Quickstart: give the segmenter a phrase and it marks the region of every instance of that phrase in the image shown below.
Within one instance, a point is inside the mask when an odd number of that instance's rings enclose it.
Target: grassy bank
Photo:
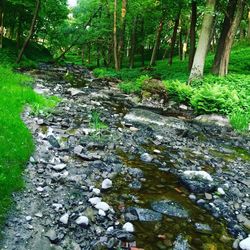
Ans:
[[[30,105],[34,111],[38,111],[40,109],[45,109],[53,107],[56,103],[56,100],[48,99],[36,94],[31,87],[31,78],[13,72],[10,67],[5,67],[0,65],[0,124],[0,198],[0,225],[2,225],[7,211],[11,204],[11,194],[16,191],[20,190],[24,185],[22,177],[22,171],[34,148],[32,137],[29,131],[21,119],[21,113],[26,105]]]
[[[231,54],[231,58],[229,68],[230,74],[224,78],[211,75],[210,71],[212,64],[214,55],[210,54],[207,59],[204,79],[192,83],[191,85],[187,84],[188,72],[187,60],[181,62],[179,58],[175,58],[172,66],[168,66],[167,61],[158,61],[155,67],[151,69],[140,68],[130,69],[125,68],[118,72],[112,69],[100,68],[94,69],[94,74],[98,77],[116,77],[124,81],[119,85],[121,90],[127,93],[134,93],[141,94],[143,87],[144,81],[150,78],[162,79],[169,96],[178,102],[188,104],[192,106],[198,114],[211,113],[218,113],[228,116],[234,128],[239,131],[243,131],[247,130],[250,119],[250,48],[249,43],[245,42],[235,46]]]

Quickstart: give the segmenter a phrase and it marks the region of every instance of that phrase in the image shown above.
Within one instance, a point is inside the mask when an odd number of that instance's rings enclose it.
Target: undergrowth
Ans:
[[[25,185],[21,176],[23,168],[28,160],[34,148],[31,134],[21,119],[21,113],[26,105],[30,105],[35,113],[42,110],[42,112],[48,112],[48,110],[56,105],[58,99],[47,99],[35,93],[31,87],[31,78],[27,76],[15,73],[9,68],[0,66],[0,126],[0,198],[0,225],[2,225],[7,212],[11,203],[11,194],[21,189]]]

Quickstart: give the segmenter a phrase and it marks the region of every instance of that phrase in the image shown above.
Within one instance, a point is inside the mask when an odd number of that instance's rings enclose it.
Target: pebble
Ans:
[[[64,214],[62,217],[61,215],[60,222],[61,222],[65,225],[69,224],[68,223],[69,218],[69,214],[68,213]]]
[[[147,153],[143,153],[145,154],[142,154],[140,158],[143,162],[147,162],[148,163],[152,161],[153,159],[153,157]]]
[[[60,164],[52,166],[52,170],[53,169],[57,171],[61,171],[65,169],[66,168],[66,164]]]
[[[133,233],[135,230],[133,224],[129,222],[125,223],[123,226],[123,230],[127,231],[125,232]]]
[[[100,189],[96,188],[93,188],[92,191],[94,194],[99,195],[101,193]]]
[[[105,212],[109,210],[110,208],[110,206],[105,202],[98,202],[95,206],[96,209],[105,211]]]
[[[205,198],[208,200],[212,200],[213,196],[211,194],[207,193],[205,193]]]
[[[98,214],[103,217],[107,216],[106,215],[105,211],[104,211],[100,209],[99,208]]]
[[[220,186],[217,190],[217,192],[221,195],[225,195],[225,192]]]
[[[88,217],[84,216],[79,216],[76,220],[76,224],[81,225],[85,225],[86,227],[89,223],[89,221]]]
[[[92,197],[94,198],[90,198],[88,201],[92,204],[90,205],[95,205],[101,202],[101,198],[97,197]]]
[[[112,181],[109,179],[105,179],[104,181],[103,179],[102,185],[102,189],[106,190],[107,189],[111,188],[112,186]]]
[[[250,236],[249,234],[248,238],[244,239],[245,240],[240,241],[239,245],[242,250],[250,250]]]

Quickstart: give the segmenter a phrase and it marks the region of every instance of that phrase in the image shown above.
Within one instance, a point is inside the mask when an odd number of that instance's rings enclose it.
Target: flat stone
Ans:
[[[89,221],[88,217],[84,216],[79,216],[76,220],[76,224],[81,225],[85,225],[86,227],[89,223]]]
[[[207,234],[211,234],[212,230],[210,226],[206,224],[200,223],[195,223],[195,227],[197,231],[203,233]]]
[[[67,165],[65,164],[60,164],[52,166],[52,170],[53,169],[56,171],[61,171],[65,169]]]
[[[97,197],[92,197],[94,198],[90,198],[88,201],[92,204],[90,205],[95,205],[99,203],[100,201],[101,203],[101,198]]]
[[[131,214],[135,215],[135,217],[133,218],[131,217],[132,220],[136,220],[148,222],[155,221],[160,221],[162,218],[162,214],[149,209],[139,208],[130,207],[129,210]]]
[[[48,238],[49,238],[49,239],[52,243],[56,243],[58,240],[57,234],[56,234],[55,230],[51,229],[44,235]]]
[[[98,202],[95,206],[96,209],[105,211],[105,212],[109,210],[110,208],[110,206],[105,202]]]
[[[242,250],[250,250],[250,235],[249,237],[241,241],[240,241],[239,245]]]
[[[62,216],[61,217],[59,220],[61,221],[59,222],[61,222],[65,225],[69,224],[68,223],[69,218],[69,214],[67,213]]]
[[[168,200],[165,200],[161,201],[157,201],[152,203],[151,206],[154,211],[167,215],[176,217],[181,218],[186,218],[188,217],[188,213],[181,205],[174,201]]]

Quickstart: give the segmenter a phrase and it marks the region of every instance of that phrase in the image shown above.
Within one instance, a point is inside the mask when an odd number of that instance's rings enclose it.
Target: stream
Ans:
[[[117,89],[117,83],[109,79],[97,79],[86,69],[74,65],[60,68],[48,65],[42,65],[39,69],[27,72],[36,78],[35,90],[39,93],[59,96],[63,100],[51,115],[42,114],[38,117],[30,111],[25,111],[24,120],[32,132],[37,148],[25,171],[26,190],[20,194],[15,195],[16,209],[10,214],[4,233],[3,249],[105,249],[158,250],[165,249],[184,250],[189,249],[220,250],[237,249],[240,243],[250,232],[250,203],[249,196],[250,179],[249,175],[250,165],[250,137],[237,135],[231,128],[202,123],[195,120],[196,115],[188,108],[182,110],[178,104],[170,102],[163,107],[153,105],[147,100],[143,102],[136,97],[123,94]],[[91,121],[92,112],[98,113],[103,123],[107,125],[106,129],[95,131]],[[99,197],[111,208],[100,212],[93,207],[89,199]],[[88,216],[89,222],[81,227],[76,222],[80,215]],[[101,189],[104,180],[113,180],[109,188]],[[135,227],[132,231],[122,227],[126,224]]]

